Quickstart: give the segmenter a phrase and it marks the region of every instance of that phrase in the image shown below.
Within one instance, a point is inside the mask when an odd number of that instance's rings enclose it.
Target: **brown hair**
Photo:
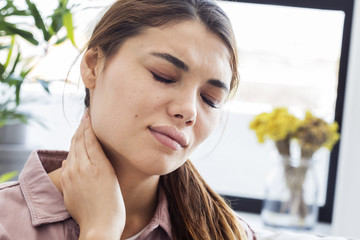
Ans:
[[[222,10],[211,0],[118,0],[109,8],[97,24],[87,45],[88,49],[98,47],[103,51],[106,60],[115,54],[123,42],[129,38],[140,34],[147,28],[161,26],[165,24],[188,20],[200,20],[208,30],[219,36],[226,45],[230,54],[230,66],[232,70],[232,79],[230,87],[232,95],[236,90],[238,85],[237,56],[236,44],[230,21]],[[229,205],[206,184],[189,160],[173,172],[161,177],[160,181],[168,198],[173,234],[174,239],[200,240],[209,239],[247,239],[245,232]],[[85,106],[89,108],[89,92],[86,88]]]

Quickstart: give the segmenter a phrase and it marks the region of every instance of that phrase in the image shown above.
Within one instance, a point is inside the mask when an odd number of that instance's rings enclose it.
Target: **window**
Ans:
[[[341,126],[342,109],[343,104],[353,2],[352,0],[344,1],[287,1],[274,0],[270,1],[225,1],[220,3],[231,19],[236,36],[239,50],[241,84],[235,100],[227,107],[228,118],[225,128],[219,130],[194,154],[193,159],[200,172],[214,190],[229,198],[236,210],[255,212],[260,212],[265,178],[272,163],[271,159],[272,143],[261,145],[257,143],[255,133],[249,130],[249,123],[255,115],[265,111],[270,111],[277,106],[285,106],[300,117],[308,109],[318,116],[328,121],[336,120]],[[319,174],[320,190],[319,206],[320,207],[319,221],[331,222],[335,185],[338,150],[337,144],[330,155],[325,149],[317,154],[317,170]]]
[[[274,106],[285,105],[298,114],[309,108],[319,116],[329,121],[336,120],[341,127],[353,5],[353,0],[240,0],[219,2],[229,16],[236,33],[239,46],[241,85],[235,101],[227,108],[228,116],[226,127],[219,127],[206,143],[193,155],[192,159],[202,175],[216,191],[230,199],[235,210],[260,213],[264,179],[271,165],[270,156],[272,148],[271,143],[260,145],[256,142],[255,134],[247,128],[253,116],[263,111],[270,111]],[[63,111],[62,97],[63,93],[63,82],[51,84],[52,100],[48,99],[49,104],[28,107],[48,124],[48,132],[35,124],[31,127],[27,141],[38,147],[67,149],[71,142],[61,142],[59,139],[70,139],[81,114],[83,88],[75,86],[75,90],[68,91],[74,85],[68,84],[65,90],[64,108],[68,118],[54,119],[55,114]],[[338,144],[330,154],[325,151],[319,153],[319,178],[322,188],[319,221],[331,222],[338,158]],[[58,48],[50,49],[49,57],[40,64],[34,74],[46,79],[55,80],[60,77],[64,79],[78,52],[69,45],[64,44]],[[101,12],[103,6],[110,4],[113,0],[101,1],[88,0],[89,7],[85,11],[80,11],[74,15],[74,23],[77,27],[75,34],[78,45],[82,46],[88,37],[93,21],[89,22]],[[44,13],[51,7],[55,8],[58,1],[33,0]],[[69,77],[71,81],[77,83],[79,74],[75,64]],[[26,86],[30,96],[43,94],[45,100],[46,94]],[[63,63],[55,66],[54,62]],[[58,139],[53,139],[54,134]]]

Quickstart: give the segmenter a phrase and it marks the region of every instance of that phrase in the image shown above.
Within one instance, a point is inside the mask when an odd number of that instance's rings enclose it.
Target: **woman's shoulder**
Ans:
[[[60,165],[65,155],[57,154],[58,152],[34,151],[30,156],[19,176],[19,181],[11,182],[0,184],[0,239],[70,239],[78,239],[79,228],[66,210],[61,193],[55,187],[48,176],[49,168],[53,169]]]
[[[1,211],[0,218],[0,239],[10,239],[10,232],[18,232],[20,227],[22,228],[26,228],[26,223],[31,226],[29,221],[30,217],[29,212],[18,181],[11,181],[13,182],[8,182],[0,184],[0,207]]]
[[[19,186],[19,182],[17,181],[7,181],[9,182],[0,183],[0,191],[2,191],[4,189],[11,189],[13,187]]]
[[[59,213],[59,207],[57,202],[54,202],[52,197],[42,197],[45,195],[33,194],[25,191],[32,191],[22,187],[21,182],[9,182],[0,184],[0,240],[17,239],[72,239],[78,239],[79,231],[78,227],[72,219],[65,214],[65,210]],[[49,189],[43,188],[43,192],[49,192]]]
[[[15,207],[21,205],[25,206],[25,201],[21,191],[21,189],[18,181],[12,181],[8,182],[2,183],[0,185],[0,208],[4,210]],[[0,217],[2,216],[1,214]]]

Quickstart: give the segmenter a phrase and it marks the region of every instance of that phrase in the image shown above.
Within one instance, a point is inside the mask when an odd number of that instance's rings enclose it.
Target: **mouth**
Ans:
[[[187,142],[188,142],[186,137],[185,134],[177,130],[173,127],[165,126],[156,126],[152,127],[148,127],[151,133],[155,138],[159,142],[163,145],[164,145],[170,148],[175,151],[178,151],[187,146]]]

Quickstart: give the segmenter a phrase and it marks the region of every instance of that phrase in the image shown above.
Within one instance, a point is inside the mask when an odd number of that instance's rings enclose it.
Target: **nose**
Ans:
[[[196,97],[196,93],[195,93],[185,92],[187,93],[180,94],[177,96],[173,96],[173,100],[169,103],[167,110],[169,115],[178,123],[183,124],[185,124],[185,126],[193,126],[195,123],[197,115]]]

